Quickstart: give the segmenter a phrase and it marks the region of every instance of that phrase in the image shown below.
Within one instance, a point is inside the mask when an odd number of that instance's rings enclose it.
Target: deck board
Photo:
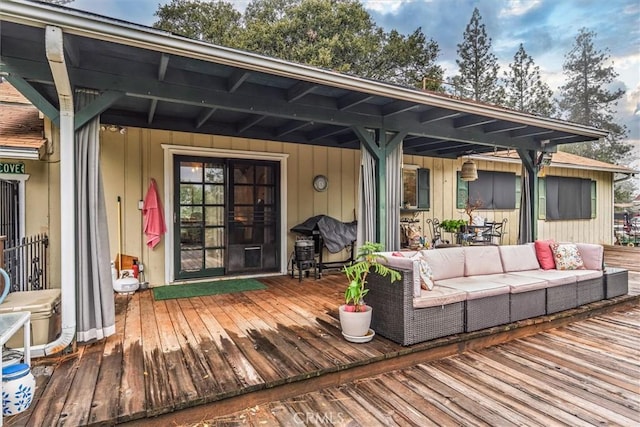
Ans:
[[[344,280],[341,274],[326,274],[320,279],[295,280],[285,275],[260,279],[268,289],[239,293],[155,302],[151,290],[116,296],[116,334],[102,341],[80,346],[71,354],[33,360],[37,386],[34,403],[27,412],[4,420],[8,426],[99,425],[126,423],[133,425],[181,425],[189,419],[199,421],[223,414],[218,425],[287,425],[301,413],[314,417],[333,416],[344,422],[397,425],[444,424],[484,425],[509,424],[545,425],[563,423],[578,425],[594,422],[623,423],[639,409],[638,374],[640,272],[630,272],[630,294],[539,320],[402,347],[378,335],[368,345],[349,344],[340,333],[337,308],[343,298]],[[555,394],[538,396],[549,383],[554,383]],[[565,410],[573,395],[577,400],[575,413]],[[323,419],[312,419],[309,424],[326,424]],[[462,354],[461,362],[446,356]],[[604,402],[602,411],[593,400]]]

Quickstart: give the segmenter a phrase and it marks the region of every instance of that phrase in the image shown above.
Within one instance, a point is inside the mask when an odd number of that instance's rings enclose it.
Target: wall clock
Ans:
[[[326,176],[322,175],[318,175],[314,177],[313,182],[313,186],[315,190],[321,192],[326,190],[328,186],[328,180]]]

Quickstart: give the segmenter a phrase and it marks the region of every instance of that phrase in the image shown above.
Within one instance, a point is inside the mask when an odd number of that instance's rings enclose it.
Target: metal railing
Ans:
[[[48,268],[48,250],[49,240],[47,234],[41,234],[33,236],[22,238],[20,242],[14,246],[9,246],[5,247],[6,240],[0,236],[0,267],[4,268],[8,274],[11,280],[11,287],[10,292],[21,291],[40,290],[49,288]]]

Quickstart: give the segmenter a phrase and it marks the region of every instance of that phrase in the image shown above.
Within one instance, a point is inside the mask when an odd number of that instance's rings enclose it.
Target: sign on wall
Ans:
[[[19,163],[12,163],[0,162],[0,173],[7,174],[25,174],[25,164],[21,162]]]

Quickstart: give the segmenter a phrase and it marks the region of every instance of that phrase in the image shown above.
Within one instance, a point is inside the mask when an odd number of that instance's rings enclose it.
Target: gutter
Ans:
[[[61,260],[61,317],[62,329],[60,337],[49,343],[31,347],[31,357],[41,357],[61,352],[74,341],[76,330],[76,295],[75,291],[77,278],[76,269],[76,254],[75,163],[75,146],[74,113],[73,94],[64,58],[63,33],[59,27],[47,26],[45,33],[45,44],[46,54],[53,77],[60,104],[60,182],[61,236],[66,236],[61,241],[61,251],[64,255]]]
[[[64,28],[65,33],[117,43],[139,48],[236,67],[258,72],[311,82],[323,85],[427,105],[456,110],[466,113],[510,121],[516,121],[523,124],[572,133],[595,139],[603,138],[609,135],[606,131],[579,124],[570,123],[555,119],[549,119],[502,108],[420,91],[298,64],[239,50],[218,46],[172,34],[164,31],[59,6],[42,3],[33,3],[22,0],[3,0],[3,6],[0,17],[12,22],[39,27],[54,25]]]

